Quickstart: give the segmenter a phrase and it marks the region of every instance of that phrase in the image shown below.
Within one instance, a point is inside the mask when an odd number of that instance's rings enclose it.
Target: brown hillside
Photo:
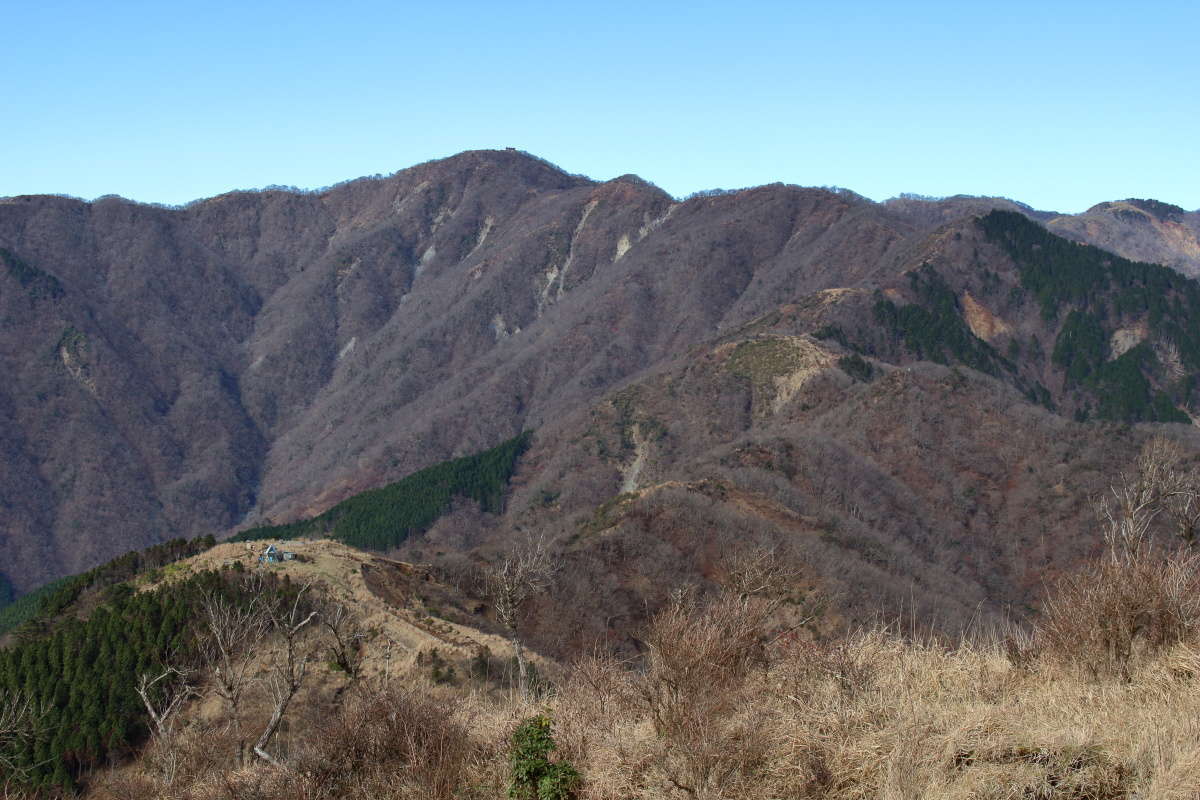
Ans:
[[[1011,201],[968,199],[876,204],[850,193],[775,185],[678,201],[632,175],[597,184],[519,152],[482,150],[313,193],[235,192],[172,210],[107,198],[92,203],[31,195],[0,200],[0,365],[9,378],[0,389],[0,486],[0,570],[20,591],[154,541],[312,514],[357,491],[394,480],[420,467],[495,444],[523,429],[544,429],[547,444],[627,382],[677,370],[721,339],[784,314],[777,333],[804,338],[822,324],[838,323],[878,360],[897,365],[918,360],[869,324],[874,291],[912,301],[906,273],[930,261],[958,293],[967,292],[1015,337],[1054,336],[1028,303],[1007,303],[1013,268],[994,247],[981,246],[966,219]],[[844,389],[790,373],[756,384],[748,396],[728,371],[717,384],[703,386],[712,420],[679,419],[686,429],[728,435],[765,419],[817,419],[809,394]],[[615,494],[627,477],[609,463],[586,463],[574,502],[591,509]],[[1001,382],[1024,391],[1041,382],[1057,401],[1067,396],[1044,360],[1023,359]],[[638,482],[674,478],[659,454],[663,442],[645,442]],[[582,458],[540,448],[531,463]],[[998,274],[1004,292],[988,294],[984,272]],[[659,421],[676,425],[674,409],[662,408]],[[847,354],[822,339],[828,359]]]

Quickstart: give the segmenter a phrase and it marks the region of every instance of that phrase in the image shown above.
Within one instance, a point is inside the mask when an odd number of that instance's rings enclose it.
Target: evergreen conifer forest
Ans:
[[[425,532],[459,498],[476,502],[483,512],[497,513],[502,510],[506,488],[521,455],[528,447],[532,434],[525,432],[484,452],[451,460],[419,471],[397,482],[358,494],[336,505],[317,517],[284,525],[272,525],[250,528],[232,537],[231,541],[320,537],[332,538],[360,548],[385,551],[398,547],[410,536]]]

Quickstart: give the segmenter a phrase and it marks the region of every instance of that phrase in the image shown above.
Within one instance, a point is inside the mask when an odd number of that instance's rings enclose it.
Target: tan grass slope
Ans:
[[[451,595],[432,578],[427,567],[392,560],[327,539],[321,540],[222,543],[206,552],[172,565],[164,581],[207,569],[228,568],[239,562],[246,571],[260,569],[289,577],[297,586],[313,585],[326,599],[342,604],[355,615],[357,627],[368,632],[370,639],[362,651],[362,673],[366,678],[382,678],[387,668],[398,674],[415,665],[419,655],[436,647],[446,658],[466,660],[484,649],[500,655],[510,648],[505,638],[442,618],[438,601]],[[297,559],[261,566],[258,561],[260,553],[270,544],[297,555]],[[153,588],[157,583],[147,583],[145,589]]]
[[[348,694],[337,709],[292,735],[287,768],[255,763],[235,771],[215,764],[169,786],[151,781],[147,762],[110,777],[95,797],[348,798],[501,798],[507,794],[509,738],[519,719],[547,713],[555,725],[558,759],[569,761],[583,774],[579,800],[646,798],[820,798],[864,800],[878,798],[1192,798],[1200,788],[1200,692],[1200,654],[1195,643],[1181,643],[1141,662],[1131,680],[1090,674],[1043,659],[1015,663],[1001,643],[946,645],[908,640],[880,630],[828,643],[786,636],[763,642],[756,604],[727,598],[701,605],[685,601],[657,619],[646,637],[650,655],[641,670],[597,658],[577,664],[556,690],[529,704],[515,696],[397,682],[382,690],[367,682]]]
[[[1013,798],[1196,798],[1200,790],[1200,559],[1189,547],[1194,529],[1162,524],[1195,520],[1179,497],[1200,497],[1200,476],[1171,441],[1156,438],[1147,445],[1133,470],[1116,480],[1096,530],[1106,546],[1100,558],[1054,584],[1037,624],[950,643],[881,628],[831,638],[808,626],[815,614],[796,616],[794,574],[768,554],[726,564],[720,590],[680,587],[640,631],[641,655],[623,663],[602,652],[554,670],[538,695],[505,692],[472,677],[432,685],[419,669],[391,675],[379,665],[379,633],[366,642],[368,670],[355,682],[332,676],[311,687],[273,747],[273,758],[231,764],[211,754],[229,751],[219,716],[201,717],[175,737],[157,737],[138,761],[93,782],[93,796],[108,798],[321,798],[501,798],[603,800],[827,798],[831,800]],[[341,603],[352,604],[368,626],[411,648],[504,646],[504,642],[460,625],[429,628],[414,606],[426,581],[419,568],[355,552],[334,542],[289,544],[305,559],[280,566],[294,581],[326,587]],[[554,723],[554,761],[570,763],[583,779],[577,786],[511,792],[513,733],[521,720],[544,714]],[[176,574],[254,557],[241,544],[225,544],[174,569]],[[251,657],[271,659],[271,642]]]

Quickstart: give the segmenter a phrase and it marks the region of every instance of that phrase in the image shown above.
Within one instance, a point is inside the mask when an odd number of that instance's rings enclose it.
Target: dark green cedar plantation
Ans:
[[[143,571],[160,567],[205,551],[216,545],[214,537],[206,536],[191,540],[176,539],[139,551],[130,552],[84,573],[59,579],[17,599],[0,610],[0,636],[15,629],[26,639],[37,633],[36,628],[51,620],[76,603],[82,594],[108,588],[133,578]]]
[[[44,710],[29,736],[0,740],[0,763],[11,764],[12,772],[0,778],[52,793],[74,790],[80,777],[94,767],[129,754],[147,735],[145,711],[134,689],[139,675],[161,669],[167,660],[177,666],[194,666],[198,606],[205,594],[219,594],[234,602],[248,602],[251,593],[239,572],[204,572],[148,592],[138,593],[126,582],[137,574],[201,552],[215,544],[211,536],[189,541],[177,540],[126,555],[81,575],[61,579],[7,606],[5,614],[22,605],[29,606],[16,633],[17,641],[0,652],[0,695],[22,694]],[[285,599],[296,592],[289,582],[267,575],[254,591]]]
[[[876,300],[874,311],[876,320],[904,343],[916,357],[948,365],[950,358],[987,374],[998,376],[1002,370],[1013,370],[1013,365],[997,353],[992,346],[975,336],[967,326],[960,314],[957,297],[938,273],[927,264],[919,270],[909,273],[911,285],[918,298],[918,302],[900,307],[881,295]]]
[[[487,451],[441,463],[416,472],[397,482],[353,496],[316,517],[284,525],[265,526],[249,529],[233,537],[234,541],[286,538],[332,538],[358,548],[383,551],[396,547],[411,535],[424,532],[441,516],[449,510],[455,497],[477,501],[484,512],[502,511],[507,486],[520,457],[529,445],[531,433],[525,432]]]
[[[13,600],[9,603],[0,608],[0,636],[5,634],[17,628],[37,615],[41,609],[44,600],[58,591],[63,585],[72,580],[73,576],[53,581],[34,591]]]
[[[1190,422],[1189,418],[1175,404],[1188,400],[1193,375],[1174,381],[1165,391],[1155,390],[1148,376],[1163,375],[1162,382],[1169,382],[1152,348],[1144,344],[1108,361],[1108,341],[1115,330],[1123,324],[1145,320],[1153,340],[1173,344],[1187,373],[1200,371],[1200,284],[1167,267],[1121,258],[1093,246],[1078,244],[1054,235],[1020,214],[995,210],[977,220],[986,237],[1007,252],[1017,266],[1023,288],[1038,301],[1043,318],[1051,323],[1067,311],[1053,350],[1053,363],[1064,370],[1066,385],[1092,397],[1101,419],[1128,421]]]
[[[200,581],[166,591],[136,594],[124,584],[109,590],[107,599],[84,620],[69,619],[55,626],[53,631],[0,652],[0,688],[7,692],[25,692],[48,711],[31,738],[6,743],[12,752],[6,754],[25,781],[36,787],[73,789],[79,774],[127,751],[146,736],[144,712],[133,688],[138,674],[152,670],[170,653],[187,649],[186,635]]]
[[[1128,422],[1191,422],[1178,406],[1192,399],[1200,370],[1200,284],[1164,266],[1128,260],[1091,246],[1078,244],[1054,235],[1027,217],[1014,212],[994,211],[976,220],[987,239],[1002,248],[1016,264],[1021,284],[1012,297],[1030,297],[1037,303],[1044,321],[1058,328],[1051,363],[1063,371],[1064,387],[1076,407],[1075,418],[1083,421],[1093,414],[1100,419]],[[916,302],[900,306],[878,293],[873,316],[890,338],[918,358],[944,364],[958,363],[1013,382],[1031,401],[1056,409],[1047,387],[1018,374],[1018,366],[971,332],[963,318],[957,295],[928,262],[908,275]],[[1183,377],[1159,361],[1155,348],[1146,342],[1112,359],[1108,342],[1119,327],[1143,323],[1148,326],[1152,343],[1167,343],[1178,352]],[[840,329],[827,328],[816,332],[819,338],[834,338],[851,347]],[[1007,348],[1011,358],[1019,358],[1023,348],[1015,339]]]
[[[853,378],[859,381],[866,382],[870,381],[874,374],[874,369],[871,364],[863,359],[856,353],[852,353],[848,356],[845,356],[838,359],[838,366],[845,372]]]
[[[141,573],[202,552],[216,544],[212,536],[190,541],[176,540],[124,556],[80,575],[63,578],[0,608],[0,633],[15,631],[16,642],[0,653],[0,694],[22,693],[47,710],[32,737],[1,742],[3,762],[14,764],[20,784],[53,792],[72,791],[87,770],[130,753],[148,736],[146,714],[134,688],[139,675],[159,670],[167,660],[177,666],[195,665],[196,621],[204,594],[221,593],[236,603],[249,600],[242,575],[236,571],[206,572],[139,594],[127,582]],[[355,546],[377,549],[395,547],[409,534],[427,529],[458,496],[476,500],[485,511],[499,511],[516,462],[529,445],[530,433],[524,433],[490,450],[430,467],[389,486],[357,495],[311,521],[246,531],[238,539],[329,535]],[[267,591],[284,599],[294,589],[287,580],[267,576]]]
[[[899,307],[880,293],[876,297],[873,309],[876,322],[882,326],[891,338],[902,343],[907,350],[917,357],[945,365],[959,363],[993,376],[1010,378],[1030,401],[1055,410],[1049,391],[1039,382],[1030,382],[1017,375],[1017,367],[1010,359],[1003,356],[991,345],[973,334],[963,319],[957,296],[938,272],[927,263],[918,270],[909,273],[910,284],[918,302]]]

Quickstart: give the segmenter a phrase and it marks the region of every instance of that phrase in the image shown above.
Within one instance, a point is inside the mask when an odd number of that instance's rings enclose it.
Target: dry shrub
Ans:
[[[227,794],[222,782],[216,779],[228,770],[228,754],[235,743],[234,732],[226,727],[215,728],[191,725],[169,736],[153,739],[146,745],[137,764],[97,775],[90,795],[105,800],[168,800],[174,798],[212,798]]]
[[[1200,556],[1187,551],[1166,555],[1149,549],[1132,555],[1106,557],[1060,580],[1049,595],[1039,633],[1045,656],[1053,661],[1080,666],[1094,676],[1116,675],[1127,681],[1138,657],[1159,652],[1193,636],[1200,624]]]
[[[462,796],[456,793],[467,783],[475,748],[465,728],[447,715],[445,707],[426,694],[408,690],[363,691],[324,726],[313,733],[308,749],[298,759],[297,772],[305,776],[304,788],[306,798],[384,798],[417,797],[435,799]]]
[[[135,770],[123,770],[104,775],[95,788],[94,796],[103,800],[149,800],[165,797],[160,782],[143,772]],[[0,798],[8,799],[1,793]]]
[[[556,724],[558,746],[563,758],[586,771],[590,763],[596,760],[597,751],[620,737],[622,727],[628,725],[638,712],[635,678],[627,663],[605,655],[593,655],[575,663],[557,694],[554,719]]]
[[[110,786],[108,797],[135,800],[172,796],[196,800],[218,798],[230,800],[398,800],[467,798],[478,750],[464,727],[449,716],[446,707],[430,696],[410,690],[372,690],[365,687],[348,699],[343,707],[324,722],[308,730],[290,765],[283,768],[257,762],[232,771],[221,763],[213,763],[207,772],[193,775],[185,789],[174,795],[143,781],[145,794],[130,793],[138,778],[132,775],[120,786]],[[189,750],[202,749],[196,741]]]
[[[703,606],[686,598],[674,603],[653,619],[644,638],[650,650],[647,667],[636,687],[636,700],[652,725],[659,743],[655,768],[671,787],[700,799],[732,796],[747,793],[755,775],[769,762],[770,744],[763,704],[754,702],[755,674],[764,675],[767,666],[763,644],[764,606],[750,598],[722,598]]]
[[[337,697],[338,711],[307,717],[285,770],[258,762],[235,772],[192,751],[227,754],[229,747],[201,736],[178,745],[189,754],[177,766],[186,788],[158,792],[131,770],[105,797],[253,800],[502,798],[507,775],[509,738],[518,721],[542,713],[554,720],[557,755],[583,773],[578,800],[664,800],[668,798],[830,800],[1006,798],[1188,798],[1200,796],[1200,556],[1158,550],[1151,530],[1160,498],[1151,458],[1140,482],[1125,478],[1101,516],[1109,554],[1056,584],[1034,634],[1010,625],[986,643],[907,640],[892,630],[873,630],[824,642],[792,628],[775,637],[781,610],[769,558],[752,555],[729,568],[726,595],[704,603],[685,591],[652,619],[642,638],[648,648],[640,668],[605,657],[586,659],[565,673],[554,689],[537,700],[452,688],[378,691],[364,686]]]
[[[827,683],[831,684],[847,699],[851,699],[868,690],[874,681],[879,666],[872,657],[873,649],[865,643],[881,633],[873,633],[866,637],[859,637],[837,641],[822,641],[799,639],[783,642],[775,650],[775,655],[784,663],[780,678],[786,682],[788,695],[795,702],[802,702]]]
[[[1043,642],[1037,631],[1027,626],[1015,623],[1010,620],[1005,622],[1004,627],[997,633],[993,645],[1002,649],[1009,663],[1013,668],[1022,672],[1029,672],[1035,669],[1041,653]]]
[[[1100,680],[1044,659],[1033,671],[1012,666],[998,638],[991,646],[907,641],[889,631],[872,631],[829,642],[790,638],[766,644],[753,633],[761,622],[757,609],[734,599],[711,604],[679,603],[657,618],[646,636],[651,649],[641,670],[611,659],[593,657],[575,666],[558,689],[533,706],[512,695],[420,690],[348,692],[342,709],[308,724],[287,770],[259,763],[231,772],[223,760],[183,790],[158,793],[134,774],[104,797],[251,800],[293,800],[504,797],[509,735],[519,720],[543,712],[554,719],[558,757],[575,765],[584,777],[578,800],[697,798],[863,800],[878,798],[1054,798],[1195,797],[1200,783],[1200,692],[1200,646],[1184,641],[1141,663],[1130,681]]]
[[[203,797],[225,800],[307,800],[313,796],[303,791],[296,776],[274,767],[243,768],[223,774],[219,777],[213,777],[192,787],[189,800],[199,800]]]
[[[1094,501],[1106,555],[1060,580],[1048,596],[1038,638],[1048,660],[1082,667],[1095,678],[1115,675],[1128,682],[1135,664],[1142,656],[1153,655],[1193,637],[1200,623],[1200,556],[1186,548],[1168,552],[1157,544],[1154,530],[1161,516],[1173,518],[1183,539],[1190,542],[1199,497],[1192,474],[1179,470],[1184,453],[1178,445],[1160,436],[1147,441],[1131,473],[1120,473],[1107,495]]]
[[[146,753],[147,765],[152,769],[163,761],[174,761],[176,765],[174,786],[187,786],[214,772],[222,770],[228,766],[228,754],[235,745],[235,731],[223,726],[216,728],[194,726],[182,730],[167,741],[152,741]]]

